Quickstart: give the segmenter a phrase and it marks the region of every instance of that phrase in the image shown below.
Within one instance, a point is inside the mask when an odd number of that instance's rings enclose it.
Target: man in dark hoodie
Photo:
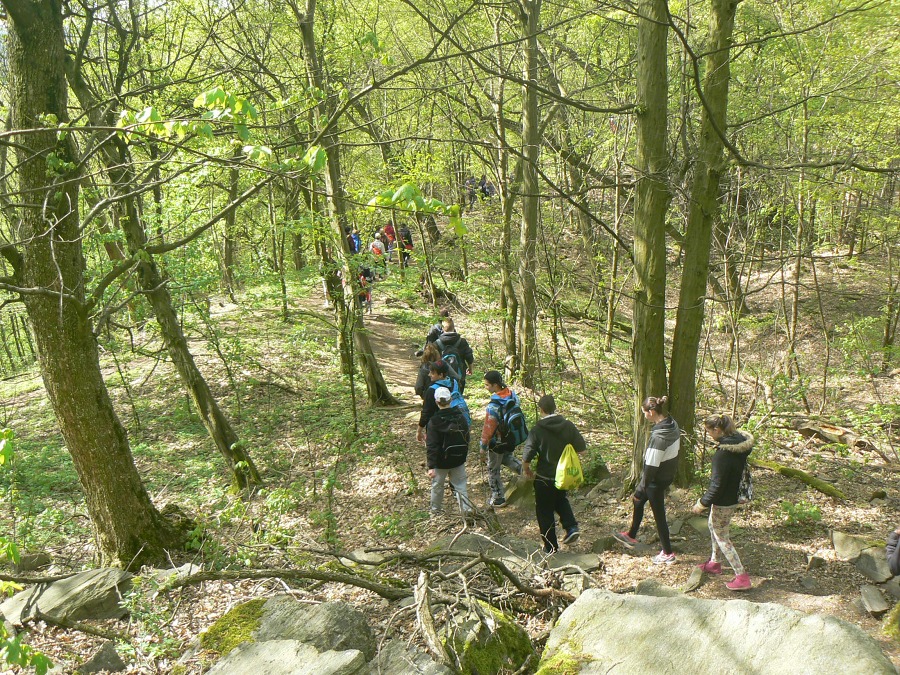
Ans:
[[[525,443],[523,461],[526,477],[535,479],[535,511],[545,554],[553,553],[559,548],[555,523],[557,514],[566,533],[562,543],[573,544],[580,536],[579,528],[565,491],[556,488],[555,481],[557,466],[563,451],[570,443],[577,453],[586,450],[585,440],[573,423],[556,413],[556,404],[552,395],[546,394],[538,402],[541,418],[531,430]],[[531,462],[538,458],[536,471],[532,471]]]
[[[443,360],[460,375],[459,385],[460,393],[464,393],[467,374],[471,375],[474,359],[473,352],[466,339],[461,337],[456,331],[452,318],[446,317],[442,322],[442,333],[435,343],[441,351]]]
[[[433,516],[441,513],[445,480],[449,479],[464,517],[472,511],[467,492],[467,479],[465,467],[470,438],[469,426],[460,408],[451,406],[452,394],[450,390],[444,387],[439,387],[433,392],[438,409],[428,422],[426,433],[426,445],[428,474],[432,481],[430,503],[430,511]]]

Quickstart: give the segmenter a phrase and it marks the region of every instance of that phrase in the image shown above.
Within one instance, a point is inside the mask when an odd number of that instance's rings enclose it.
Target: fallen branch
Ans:
[[[785,476],[796,479],[817,490],[835,499],[842,500],[846,499],[845,494],[840,490],[832,485],[801,470],[785,466],[772,461],[752,458],[748,460],[752,466],[768,469]]]
[[[50,583],[68,578],[75,575],[77,573],[74,572],[65,574],[48,576],[35,577],[33,576],[22,576],[16,575],[0,574],[0,581],[27,584],[35,584]]]
[[[447,666],[452,663],[437,632],[431,608],[427,572],[422,571],[415,589],[416,613],[418,623],[428,648],[437,661]]]
[[[130,642],[131,636],[126,633],[99,628],[80,622],[73,621],[66,619],[48,616],[35,609],[35,615],[23,621],[23,625],[36,621],[42,621],[47,624],[66,629],[74,630],[98,637],[119,642]]]

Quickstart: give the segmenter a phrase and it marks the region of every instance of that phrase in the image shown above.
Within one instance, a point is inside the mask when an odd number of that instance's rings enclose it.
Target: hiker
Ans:
[[[484,384],[491,396],[485,412],[485,419],[480,444],[481,457],[487,464],[489,485],[491,490],[490,507],[501,508],[506,505],[505,489],[501,475],[501,467],[505,465],[518,475],[522,475],[523,465],[515,456],[514,452],[518,444],[525,441],[525,436],[518,440],[509,425],[509,419],[516,411],[521,414],[518,396],[503,383],[501,372],[490,370],[484,374]]]
[[[388,221],[383,229],[384,239],[386,243],[388,261],[393,262],[393,254],[397,237],[396,231],[392,221]]]
[[[344,230],[346,239],[348,252],[351,254],[355,254],[359,252],[357,242],[353,236],[352,230],[350,226],[345,226]]]
[[[729,526],[739,502],[739,490],[749,456],[755,444],[755,439],[750,433],[737,430],[731,417],[723,414],[709,417],[703,422],[707,432],[718,445],[712,460],[710,483],[706,491],[691,509],[693,513],[699,515],[709,508],[708,528],[711,536],[712,548],[711,556],[707,562],[698,567],[705,572],[716,575],[722,574],[722,566],[717,557],[720,552],[734,571],[736,577],[725,585],[729,590],[742,591],[751,589],[752,584],[730,539]]]
[[[372,305],[371,290],[375,277],[371,269],[365,266],[358,267],[358,281],[359,289],[357,295],[358,301],[364,313],[372,314]]]
[[[468,423],[472,423],[468,408],[461,394],[458,383],[450,377],[448,365],[441,359],[430,364],[429,368],[430,386],[424,391],[422,411],[420,415],[417,433],[417,440],[424,443],[426,439],[425,433],[428,423],[437,410],[434,394],[437,388],[444,387],[450,391],[452,396],[451,403],[452,407],[461,407]]]
[[[451,310],[445,307],[440,310],[440,319],[434,324],[431,327],[426,335],[425,342],[426,346],[437,341],[443,333],[443,327],[442,322],[444,318],[450,318]],[[422,356],[424,349],[424,347],[415,353],[416,356]]]
[[[358,228],[354,227],[350,235],[350,240],[352,241],[352,245],[350,247],[352,253],[360,253],[362,249],[362,242],[360,234]]]
[[[662,550],[653,559],[653,564],[672,564],[677,561],[671,545],[665,510],[665,492],[674,479],[677,469],[680,444],[680,430],[676,422],[662,411],[669,397],[646,397],[641,406],[645,418],[652,424],[649,441],[644,457],[644,466],[641,480],[633,495],[634,508],[631,527],[628,531],[618,532],[613,535],[617,540],[628,548],[633,548],[637,543],[636,537],[644,514],[645,505],[649,501],[653,513]]]
[[[470,176],[464,181],[463,186],[465,191],[466,205],[466,210],[472,210],[477,198],[476,190],[477,182],[474,176]]]
[[[895,576],[900,575],[900,544],[900,528],[897,528],[889,535],[886,546],[887,559],[891,573]]]
[[[422,358],[416,383],[414,387],[415,393],[424,399],[425,391],[431,384],[430,373],[431,364],[440,360],[440,352],[435,344],[429,342],[421,353]],[[448,373],[449,377],[457,381],[459,380],[459,374],[448,366]]]
[[[527,478],[534,479],[535,499],[535,511],[544,553],[551,554],[559,549],[555,523],[557,513],[565,533],[562,543],[574,544],[580,536],[579,527],[567,497],[567,491],[556,489],[556,471],[562,452],[570,443],[576,452],[583,452],[586,448],[586,441],[573,423],[556,413],[555,399],[552,395],[546,394],[537,402],[541,418],[531,430],[526,441],[523,454],[524,473]],[[536,471],[532,470],[531,463],[537,457]]]
[[[445,480],[449,479],[461,511],[465,517],[472,512],[467,491],[467,479],[465,465],[470,439],[470,426],[459,407],[451,407],[452,392],[444,387],[439,387],[434,390],[434,399],[438,409],[428,422],[426,432],[426,448],[428,475],[431,480],[430,513],[433,518],[442,512]]]
[[[385,256],[386,249],[382,239],[382,234],[378,231],[374,236],[374,238],[369,247],[369,249],[374,258],[374,264],[380,279],[387,275]]]
[[[459,383],[460,393],[464,393],[466,381],[466,374],[472,374],[472,367],[474,360],[473,352],[467,341],[457,333],[452,319],[448,316],[441,321],[442,333],[435,343],[441,352],[441,358],[451,366],[460,376]]]
[[[400,228],[398,233],[399,237],[400,251],[401,267],[405,268],[409,266],[410,252],[414,248],[412,235],[408,225],[404,224]]]

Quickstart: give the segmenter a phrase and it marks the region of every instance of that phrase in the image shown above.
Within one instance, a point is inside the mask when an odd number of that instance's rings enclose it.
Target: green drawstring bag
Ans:
[[[567,444],[564,449],[560,457],[557,467],[555,481],[555,487],[560,490],[569,490],[576,489],[584,483],[584,476],[581,463],[577,453],[571,444]]]

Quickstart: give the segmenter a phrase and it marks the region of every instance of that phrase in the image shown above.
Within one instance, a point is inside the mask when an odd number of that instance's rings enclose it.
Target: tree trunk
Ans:
[[[692,480],[693,459],[697,358],[703,323],[713,225],[719,215],[719,184],[724,165],[724,145],[719,133],[725,133],[730,70],[730,50],[737,0],[713,0],[710,21],[708,55],[706,59],[706,76],[703,88],[705,103],[701,116],[701,133],[699,153],[694,170],[688,218],[684,241],[684,263],[673,343],[670,382],[670,403],[672,415],[679,423],[687,442],[682,448],[676,482],[684,486]]]
[[[133,195],[135,179],[133,168],[125,142],[118,136],[111,136],[101,149],[112,191],[129,196],[121,200],[126,213],[119,219],[131,257],[139,261],[137,267],[139,282],[154,312],[167,350],[179,375],[199,413],[210,437],[225,460],[232,474],[236,488],[243,489],[263,483],[259,473],[230,422],[218,405],[191,354],[164,277],[152,256],[143,251],[148,243],[138,196]],[[69,83],[93,123],[98,126],[113,126],[112,121],[101,119],[100,110],[80,72],[75,72],[74,65],[69,61],[67,70]]]
[[[521,330],[522,347],[521,381],[525,387],[534,387],[538,366],[536,276],[536,244],[540,213],[540,199],[537,166],[541,141],[539,126],[539,111],[536,85],[538,80],[538,35],[540,20],[541,0],[521,0],[522,23],[525,51],[522,122],[523,128],[523,158],[522,167],[523,181],[522,218],[520,232],[520,257],[519,272],[521,292]]]
[[[346,216],[340,162],[340,147],[336,123],[321,139],[322,147],[326,154],[325,178],[326,196],[336,243],[335,247],[342,270],[342,281],[345,311],[353,311],[353,339],[356,356],[366,381],[369,404],[393,405],[398,403],[388,389],[362,320],[361,308],[357,307],[354,283],[355,275],[351,269],[344,227]],[[316,0],[307,0],[304,13],[294,2],[289,0],[299,24],[311,84],[324,93],[330,90],[318,61],[314,30]],[[318,105],[321,119],[329,119],[332,112],[324,101]]]
[[[17,276],[22,286],[36,290],[23,296],[34,329],[44,385],[85,493],[87,507],[96,532],[102,563],[126,566],[146,560],[163,560],[164,549],[178,544],[178,536],[152,504],[134,464],[124,428],[115,413],[100,371],[98,348],[87,317],[84,282],[85,265],[77,206],[80,176],[74,171],[78,161],[71,137],[59,137],[54,119],[61,123],[67,121],[64,35],[61,6],[53,1],[2,0],[11,20],[8,47],[13,125],[15,129],[46,129],[17,137],[19,188],[31,196],[21,210],[24,231],[29,242],[18,261]],[[63,163],[50,162],[51,156]]]
[[[664,349],[666,270],[665,217],[669,200],[667,184],[668,157],[667,152],[667,76],[666,53],[668,27],[665,0],[641,0],[639,7],[637,54],[637,95],[638,111],[636,125],[637,148],[636,167],[637,175],[634,232],[634,258],[635,264],[634,287],[632,353],[635,394],[633,459],[631,480],[636,479],[642,469],[646,430],[639,403],[647,396],[659,396],[667,391]]]

